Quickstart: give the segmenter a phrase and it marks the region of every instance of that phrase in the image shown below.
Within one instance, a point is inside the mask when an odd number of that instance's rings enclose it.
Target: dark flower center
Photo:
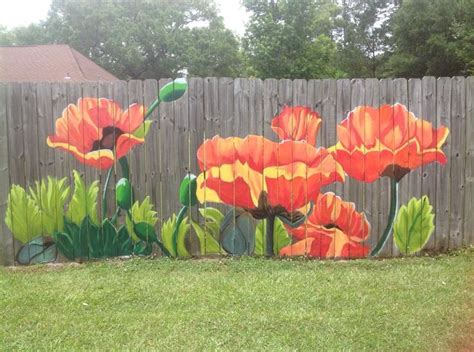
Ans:
[[[259,197],[258,203],[258,207],[253,209],[245,209],[256,219],[263,219],[276,216],[280,216],[286,218],[290,222],[294,223],[300,220],[305,215],[298,211],[290,212],[280,205],[275,206],[271,206],[268,201],[268,197],[266,192],[262,192]]]
[[[324,225],[323,227],[327,229],[330,229],[335,228],[339,230],[341,230],[341,228],[335,224],[331,223],[331,224]]]
[[[109,126],[104,128],[102,132],[103,136],[100,140],[99,140],[94,141],[92,148],[92,152],[93,151],[101,149],[108,149],[113,150],[117,140],[119,136],[123,134],[124,133],[121,129],[111,126]]]
[[[410,172],[410,168],[404,168],[397,165],[391,164],[392,165],[388,165],[382,173],[381,176],[386,176],[395,180],[398,182],[408,173]]]

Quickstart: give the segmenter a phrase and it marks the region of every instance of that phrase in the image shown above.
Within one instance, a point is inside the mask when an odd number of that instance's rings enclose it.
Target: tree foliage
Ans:
[[[174,77],[184,70],[196,75],[223,75],[236,76],[240,63],[238,42],[232,33],[224,27],[222,20],[218,15],[214,2],[206,0],[189,0],[171,1],[167,0],[145,1],[73,1],[53,0],[47,19],[39,25],[16,29],[7,35],[0,30],[0,39],[5,44],[28,44],[61,43],[68,44],[120,78],[127,79]]]
[[[245,35],[240,39],[226,28],[213,1],[203,0],[106,1],[94,0],[73,1],[53,0],[48,17],[43,22],[9,30],[0,26],[0,45],[20,45],[54,43],[67,43],[120,78],[131,79],[174,77],[183,72],[196,76],[256,76],[264,78],[408,77],[465,75],[474,74],[474,0],[241,0],[249,15]]]

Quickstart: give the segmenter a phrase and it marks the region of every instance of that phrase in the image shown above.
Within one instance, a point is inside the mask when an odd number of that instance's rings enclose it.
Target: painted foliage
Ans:
[[[169,257],[191,257],[189,236],[197,237],[200,255],[229,255],[304,256],[318,258],[358,258],[378,255],[391,237],[401,253],[410,254],[421,250],[433,232],[434,215],[427,196],[412,199],[405,205],[399,205],[399,182],[412,170],[433,162],[446,164],[447,158],[441,149],[449,133],[445,126],[435,128],[427,121],[417,117],[403,105],[357,106],[337,127],[337,142],[333,146],[317,147],[318,132],[325,118],[307,106],[284,106],[270,123],[277,142],[256,134],[243,137],[214,137],[204,140],[196,152],[200,173],[196,176],[190,173],[180,182],[179,199],[182,207],[177,214],[160,222],[150,197],[135,199],[134,187],[130,180],[128,157],[130,150],[143,144],[151,127],[150,114],[161,102],[166,103],[181,99],[187,88],[186,82],[178,79],[162,87],[155,101],[147,108],[135,103],[125,109],[110,99],[85,97],[68,106],[56,122],[55,133],[47,138],[48,146],[69,154],[85,165],[108,172],[100,195],[98,180],[87,185],[79,172],[72,171],[72,185],[65,179],[45,178],[28,189],[15,185],[10,190],[5,221],[15,238],[24,243],[17,254],[17,262],[27,264],[54,261],[60,255],[70,260],[84,260],[116,256],[149,255],[157,251]],[[344,199],[325,188],[336,183],[344,183],[349,177],[359,182],[370,183],[382,178],[390,179],[390,209],[385,229],[374,247],[370,247],[371,226],[362,209],[357,209],[352,199]],[[122,175],[115,185],[116,208],[108,211],[106,202],[112,174],[118,165]],[[221,203],[220,207],[209,207],[209,203]]]

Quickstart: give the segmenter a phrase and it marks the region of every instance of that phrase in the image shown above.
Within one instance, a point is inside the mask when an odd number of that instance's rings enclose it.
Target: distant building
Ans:
[[[0,46],[0,81],[5,82],[10,82],[14,81],[19,82],[25,81],[34,82],[64,82],[71,81],[75,82],[90,81],[115,81],[119,79],[84,56],[74,49],[66,45],[32,45],[30,46]]]

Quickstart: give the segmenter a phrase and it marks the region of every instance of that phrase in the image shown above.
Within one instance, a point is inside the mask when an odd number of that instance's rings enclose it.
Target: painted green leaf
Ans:
[[[168,83],[161,88],[159,92],[159,99],[164,102],[171,102],[176,100],[183,96],[187,88],[187,84],[186,80],[182,78],[178,78],[173,81]]]
[[[74,246],[74,242],[72,237],[70,234],[63,232],[58,232],[53,235],[57,248],[60,252],[62,254],[67,258],[70,260],[74,260],[76,258],[76,254]]]
[[[191,219],[190,221],[197,236],[199,241],[200,247],[200,252],[202,255],[211,254],[216,254],[221,253],[221,247],[216,239],[219,235],[219,228],[214,226],[202,226]]]
[[[153,248],[151,243],[143,241],[136,242],[133,248],[133,253],[136,255],[142,256],[146,256],[151,255],[152,251]]]
[[[10,190],[7,202],[7,208],[5,216],[5,222],[14,237],[24,244],[41,235],[42,235],[42,229],[41,214],[39,206],[29,194],[19,185],[13,185]]]
[[[117,236],[114,241],[115,246],[119,255],[131,255],[133,251],[133,243],[131,238],[125,225],[122,225],[117,232]]]
[[[412,198],[407,205],[403,205],[399,211],[394,226],[394,239],[397,246],[400,251],[405,254],[411,254],[420,251],[428,241],[434,229],[434,215],[432,211],[433,209],[427,196],[424,196],[420,199]]]
[[[158,219],[157,212],[153,210],[153,204],[151,204],[150,197],[147,196],[141,204],[137,201],[134,203],[130,211],[132,219],[130,219],[127,215],[126,220],[126,224],[128,232],[134,241],[138,241],[139,239],[135,233],[133,227],[133,222],[138,223],[145,222],[153,226],[155,225]]]
[[[198,201],[196,196],[197,184],[197,180],[195,174],[187,174],[183,179],[180,185],[179,193],[179,197],[180,201],[183,206],[192,206],[196,205]]]
[[[220,229],[220,225],[225,216],[222,213],[222,212],[215,208],[211,207],[206,207],[204,208],[199,208],[199,211],[202,216],[206,221],[206,223],[213,223],[217,224]],[[217,232],[217,236],[219,233],[220,232]],[[218,239],[218,236],[217,237],[214,238]]]
[[[156,236],[154,228],[151,224],[144,222],[135,223],[133,228],[135,233],[140,240],[147,242],[151,242],[156,241]]]
[[[119,248],[117,241],[118,234],[114,226],[109,219],[105,219],[102,224],[100,231],[103,242],[103,255],[106,257],[111,257],[116,256],[121,254]]]
[[[220,242],[225,251],[230,254],[237,255],[249,254],[253,253],[255,246],[255,229],[252,218],[250,214],[240,209],[231,209],[225,216],[221,223],[220,232]]]
[[[133,132],[133,136],[134,136],[138,138],[145,138],[148,133],[153,122],[154,121],[149,120],[145,120],[144,123]]]
[[[49,176],[46,180],[37,181],[34,187],[30,187],[30,193],[35,202],[39,205],[41,212],[42,230],[43,234],[51,235],[57,231],[63,231],[64,227],[64,212],[65,204],[69,196],[70,188],[67,184],[67,177],[59,180]]]
[[[173,214],[172,217],[163,223],[161,231],[161,238],[163,245],[172,257],[189,257],[190,255],[187,249],[185,244],[185,240],[190,228],[187,217],[184,218],[180,225],[178,230],[177,241],[177,255],[173,249],[173,235],[174,229],[176,225],[177,218],[175,214]]]
[[[283,223],[279,218],[275,218],[274,227],[274,254],[278,255],[281,249],[282,248],[291,244],[291,237],[288,233]],[[266,231],[266,219],[259,221],[256,227],[255,238],[256,243],[255,248],[255,254],[260,255],[265,255]]]
[[[97,198],[99,190],[99,186],[98,181],[94,181],[90,186],[86,187],[85,183],[79,172],[73,169],[74,185],[74,191],[66,213],[67,218],[68,218],[77,225],[81,224],[86,215],[90,217],[91,221],[96,225],[98,225],[97,206]]]
[[[75,244],[76,248],[80,248],[80,257],[87,258],[100,258],[104,256],[104,252],[103,250],[104,246],[103,242],[102,233],[99,229],[92,221],[88,215],[83,220],[80,227],[80,233],[78,238]]]
[[[57,250],[56,246],[53,242],[45,243],[43,237],[37,237],[24,245],[20,248],[17,254],[17,263],[24,265],[35,264],[53,262],[57,259]]]

